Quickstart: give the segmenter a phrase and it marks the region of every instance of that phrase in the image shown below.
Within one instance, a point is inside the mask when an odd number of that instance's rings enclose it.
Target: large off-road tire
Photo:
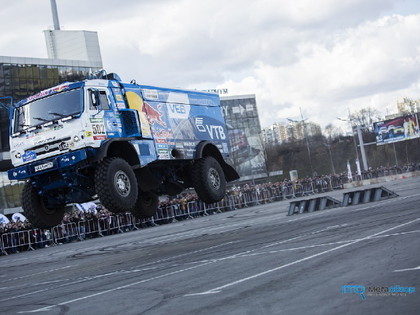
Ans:
[[[151,192],[147,192],[139,191],[138,197],[135,205],[131,211],[131,212],[136,218],[141,219],[149,218],[153,216],[156,212],[158,208],[159,204],[159,199],[157,195]]]
[[[138,186],[135,174],[130,165],[123,159],[116,157],[104,159],[98,166],[95,172],[95,188],[101,203],[108,210],[115,213],[127,211],[131,210],[135,205],[138,193]]]
[[[47,207],[45,203],[44,198],[40,196],[35,188],[33,187],[31,182],[26,182],[23,189],[22,194],[22,207],[24,211],[24,214],[28,220],[34,228],[46,229],[51,228],[61,223],[64,215],[65,210],[65,206],[59,207]]]
[[[195,161],[192,171],[192,178],[193,186],[197,193],[199,198],[203,201],[207,203],[212,203],[220,201],[225,196],[226,190],[226,181],[225,176],[223,170],[218,161],[214,158],[210,156],[207,156]]]

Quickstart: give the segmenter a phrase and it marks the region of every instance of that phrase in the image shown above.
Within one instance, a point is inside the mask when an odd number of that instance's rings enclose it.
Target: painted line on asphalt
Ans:
[[[352,242],[360,241],[363,239],[349,239],[351,240],[338,241],[334,242],[315,244],[302,246],[297,247],[266,251],[255,253],[249,253],[241,255],[238,255],[238,257],[248,257],[264,255],[290,251],[295,251],[314,248],[319,247],[331,246],[333,245],[344,244]],[[398,236],[415,233],[420,233],[420,230],[412,230],[414,231],[410,231],[390,234],[383,235],[379,235],[374,237],[369,238],[372,239],[384,238],[394,236]],[[270,246],[266,246],[264,247],[260,247],[263,248],[268,247]],[[278,243],[279,244],[282,242]]]
[[[17,312],[21,314],[26,313],[32,313],[43,312],[48,311],[55,307],[66,305],[95,297],[114,292],[120,290],[124,289],[144,283],[163,278],[177,274],[192,270],[213,263],[212,261],[205,263],[187,268],[167,273],[157,276],[142,280],[138,281],[114,288],[83,296],[77,298],[52,305],[41,308],[36,309],[27,311],[23,311]]]
[[[30,277],[47,273],[51,273],[52,272],[61,270],[69,268],[75,266],[73,265],[69,265],[62,267],[48,270],[36,273],[28,274],[29,275],[24,275],[22,276],[9,279],[5,279],[2,281],[13,281],[22,279]],[[0,289],[2,289],[1,287]]]
[[[394,270],[394,272],[402,272],[409,271],[420,270],[420,266],[412,268],[401,269],[399,270]]]
[[[134,286],[140,284],[163,278],[202,267],[213,263],[233,257],[237,257],[242,254],[243,256],[251,251],[241,253],[220,259],[210,260],[197,265],[167,273],[157,276],[131,283],[111,289],[102,291],[52,305],[37,309],[18,312],[21,313],[31,313],[48,311],[55,307],[69,304],[94,297],[109,293]],[[351,242],[325,251],[314,255],[312,255],[278,267],[249,277],[238,280],[210,290],[199,293],[187,294],[184,296],[189,296],[218,293],[222,291],[223,289],[258,277],[299,263],[331,252],[347,246],[352,245],[361,241],[373,238],[376,236],[418,221],[420,218],[401,224],[385,230]],[[304,217],[291,220],[288,222],[304,219]],[[295,237],[285,241],[296,239],[298,237]]]
[[[136,282],[121,286],[111,289],[102,291],[63,302],[56,304],[33,310],[25,311],[21,311],[17,313],[33,313],[49,311],[53,308],[56,307],[69,304],[83,300],[109,293],[144,283],[163,278],[188,271],[202,267],[216,262],[216,260],[211,260],[191,267],[166,273],[161,275],[142,280]],[[113,272],[95,276],[87,277],[70,283],[66,283],[60,286],[67,286],[83,282],[92,280],[103,277],[122,273],[120,271]],[[195,253],[239,242],[240,241],[233,241],[194,251],[191,253]],[[49,288],[40,290],[5,299],[0,301],[5,301],[22,297],[29,295],[35,294],[49,290]],[[132,273],[141,272],[144,270],[137,269],[129,271],[124,271],[127,273]],[[179,257],[186,255],[185,254],[174,256]],[[169,260],[167,259],[162,259],[160,261]],[[225,257],[226,260],[230,257]]]
[[[377,236],[388,232],[405,226],[411,224],[420,220],[420,218],[418,218],[407,222],[384,230],[354,241],[349,243],[344,244],[322,252],[300,259],[294,261],[277,267],[269,270],[240,279],[209,290],[201,292],[188,294],[184,295],[185,297],[215,294],[222,292],[225,289],[247,281],[252,280],[257,278],[279,270],[295,265],[332,252],[340,249],[360,242],[366,240],[371,239]]]

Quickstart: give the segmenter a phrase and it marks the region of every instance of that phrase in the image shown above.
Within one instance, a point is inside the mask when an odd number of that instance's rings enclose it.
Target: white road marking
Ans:
[[[394,272],[403,272],[407,271],[420,270],[420,266],[413,268],[409,268],[397,270],[394,270]]]
[[[72,267],[72,265],[69,265],[62,267],[48,270],[37,273],[30,274],[22,276],[9,279],[2,280],[5,281],[12,281],[19,280],[25,278],[31,277],[37,275],[54,272],[54,271],[58,271],[64,269],[66,269]],[[0,289],[2,289],[1,287]]]
[[[183,296],[192,296],[213,294],[220,293],[224,289],[268,274],[297,264],[320,256],[337,250],[360,242],[366,240],[371,239],[377,236],[418,221],[420,220],[420,218],[418,218],[407,222],[379,232],[373,234],[353,241],[325,251],[300,259],[294,261],[260,273],[256,274],[234,281],[212,289],[206,291],[195,293],[187,294]]]
[[[17,313],[30,313],[43,312],[48,311],[55,307],[70,304],[76,302],[105,294],[124,289],[137,285],[166,277],[177,274],[192,270],[212,263],[214,262],[208,262],[202,264],[183,269],[171,272],[157,276],[146,279],[131,283],[111,289],[106,290],[95,293],[59,303],[45,307],[33,310],[25,311],[21,311]]]
[[[191,270],[216,262],[215,260],[211,260],[188,268],[171,272],[165,274],[142,280],[129,284],[115,288],[99,292],[86,296],[53,305],[34,310],[26,311],[22,311],[18,313],[31,313],[48,311],[54,307],[68,304],[76,302],[111,292],[137,285],[143,283],[162,278],[166,277]],[[123,272],[128,273],[143,272],[145,269],[136,269],[129,271],[117,271],[109,273],[93,276],[88,277],[74,281],[70,283],[66,283],[60,286],[68,286],[74,284],[99,278]],[[188,254],[192,254],[204,251],[239,242],[240,241],[232,241],[194,251]],[[30,295],[49,290],[49,288],[40,290],[5,299],[0,301],[4,301],[18,298]],[[171,259],[175,257],[179,257],[187,255],[187,253],[181,255],[173,256],[169,258],[160,260],[157,262],[162,262]],[[226,257],[223,259],[227,259],[230,257]]]
[[[178,274],[202,267],[225,259],[229,259],[250,253],[252,251],[245,251],[247,252],[239,253],[225,258],[211,260],[186,268],[166,273],[161,275],[138,281],[114,288],[83,296],[77,298],[52,305],[37,309],[18,312],[21,313],[31,313],[48,311],[55,307],[69,304],[94,297],[102,295],[119,290],[127,288],[144,283]],[[375,238],[382,234],[418,221],[420,220],[418,217],[417,219],[404,223],[382,231],[350,242],[328,250],[315,254],[269,270],[223,285],[216,288],[199,293],[187,294],[184,296],[189,296],[220,293],[219,292],[226,288],[261,276],[311,259],[357,243],[366,240]],[[296,237],[277,243],[277,244],[296,239],[300,237]],[[297,220],[289,220],[293,222]]]

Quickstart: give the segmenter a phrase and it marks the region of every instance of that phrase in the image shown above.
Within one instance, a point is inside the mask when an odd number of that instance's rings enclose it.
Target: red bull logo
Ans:
[[[146,102],[144,102],[143,105],[143,112],[145,112],[147,116],[150,125],[153,125],[155,122],[163,127],[166,127],[167,126],[165,122],[162,119],[163,114],[159,111],[161,109],[161,105],[160,104],[157,106],[157,110],[155,109],[150,105]]]

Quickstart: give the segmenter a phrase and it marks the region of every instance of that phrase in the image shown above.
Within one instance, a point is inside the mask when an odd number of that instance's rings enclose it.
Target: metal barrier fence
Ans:
[[[310,183],[287,186],[281,186],[277,185],[245,190],[246,191],[236,190],[228,192],[225,198],[219,202],[211,204],[206,204],[200,200],[191,200],[187,202],[175,202],[171,204],[161,205],[155,215],[151,218],[140,220],[133,217],[130,213],[126,213],[75,222],[64,223],[56,226],[49,230],[42,230],[36,229],[16,232],[2,233],[0,240],[0,253],[4,255],[6,254],[18,252],[22,250],[32,250],[49,246],[58,245],[75,241],[82,241],[86,239],[97,237],[103,237],[109,235],[137,230],[142,227],[170,223],[182,220],[224,212],[282,200],[302,195],[313,194],[313,185]]]
[[[343,183],[339,177],[325,179],[318,182],[311,180],[294,183],[288,183],[264,185],[242,189],[235,189],[228,191],[224,199],[217,203],[207,204],[198,199],[188,200],[179,199],[166,204],[161,204],[154,216],[146,219],[137,219],[129,213],[123,213],[86,220],[65,223],[56,226],[51,229],[42,230],[36,229],[14,232],[3,233],[0,238],[0,254],[5,255],[25,250],[30,250],[93,238],[100,237],[137,230],[141,228],[191,219],[198,217],[255,206],[298,197],[305,196],[341,188]]]

